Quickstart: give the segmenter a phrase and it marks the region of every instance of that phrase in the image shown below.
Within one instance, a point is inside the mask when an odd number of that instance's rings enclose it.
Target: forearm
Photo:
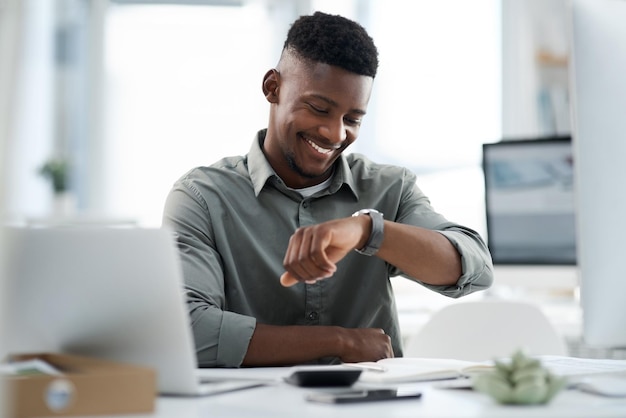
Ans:
[[[257,323],[242,365],[247,366],[287,365],[304,363],[327,357],[336,357],[346,362],[373,361],[393,356],[390,339],[382,330],[370,328],[366,329],[350,329],[333,326],[275,326]]]
[[[317,326],[313,327],[297,326],[273,326],[257,323],[242,365],[247,366],[286,365],[302,363],[324,357],[337,356],[338,352],[337,347],[339,343],[337,335],[330,327]]]
[[[463,274],[460,254],[448,239],[439,232],[409,225],[385,221],[384,228],[384,240],[376,255],[398,268],[408,275],[430,285],[454,285]]]

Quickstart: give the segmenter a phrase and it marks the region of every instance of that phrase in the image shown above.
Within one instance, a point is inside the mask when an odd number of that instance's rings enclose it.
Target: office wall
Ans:
[[[18,69],[15,65],[22,45],[22,38],[21,34],[22,22],[21,6],[24,5],[18,0],[0,0],[0,143],[0,215],[6,212],[7,198],[6,190],[8,175],[7,165],[8,161],[9,140],[14,128],[14,115],[15,83]],[[6,316],[4,311],[6,294],[5,294],[6,262],[5,256],[9,243],[5,241],[2,228],[0,231],[0,342],[5,341],[4,335]],[[5,395],[5,391],[0,380],[0,416],[5,416],[8,400]]]
[[[567,62],[570,48],[567,30],[568,2],[564,0],[502,0],[502,132],[504,138],[523,138],[569,134],[571,127],[569,107],[568,76]]]
[[[2,88],[2,98],[7,110],[0,112],[8,120],[1,125],[8,140],[5,146],[4,177],[5,194],[3,216],[12,220],[21,217],[26,209],[32,215],[43,215],[51,197],[51,190],[43,179],[37,173],[38,168],[53,151],[54,127],[53,113],[54,87],[52,29],[53,2],[43,2],[36,0],[18,1],[21,12],[20,18],[11,19],[15,25],[12,36],[14,41],[2,49],[6,62],[3,74],[8,77],[7,86]],[[3,26],[2,30],[9,30],[10,26]]]

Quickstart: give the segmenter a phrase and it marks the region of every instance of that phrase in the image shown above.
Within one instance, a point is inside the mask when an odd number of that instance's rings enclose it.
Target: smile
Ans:
[[[325,155],[331,154],[335,149],[333,148],[330,149],[324,148],[318,145],[309,139],[305,137],[302,138],[314,149],[319,153]]]

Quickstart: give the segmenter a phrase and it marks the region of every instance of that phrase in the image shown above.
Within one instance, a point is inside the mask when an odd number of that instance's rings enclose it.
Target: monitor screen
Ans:
[[[626,276],[624,267],[626,226],[624,219],[626,215],[626,82],[626,0],[575,0],[571,2],[572,54],[570,65],[571,86],[574,121],[573,141],[576,166],[576,190],[578,249],[578,263],[580,270],[580,292],[583,314],[583,337],[589,345],[612,347],[626,347]]]
[[[573,167],[571,137],[548,138],[511,140],[483,144],[483,165],[485,184],[487,241],[495,264],[552,265],[572,265],[576,263],[576,241],[573,181]]]

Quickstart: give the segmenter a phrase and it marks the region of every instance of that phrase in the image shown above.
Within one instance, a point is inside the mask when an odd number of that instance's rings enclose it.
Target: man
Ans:
[[[343,151],[356,140],[366,111],[378,65],[377,49],[363,27],[345,18],[319,13],[299,18],[290,29],[277,67],[266,72],[261,88],[270,106],[268,129],[259,131],[247,156],[225,158],[211,166],[192,169],[175,184],[165,204],[163,225],[175,231],[184,272],[185,290],[200,367],[224,367],[282,365],[310,362],[367,361],[402,355],[401,336],[389,276],[402,275],[446,296],[457,297],[488,287],[492,280],[492,263],[486,247],[477,232],[450,222],[432,209],[427,198],[415,184],[415,175],[403,168],[373,163],[361,155],[343,155]]]

